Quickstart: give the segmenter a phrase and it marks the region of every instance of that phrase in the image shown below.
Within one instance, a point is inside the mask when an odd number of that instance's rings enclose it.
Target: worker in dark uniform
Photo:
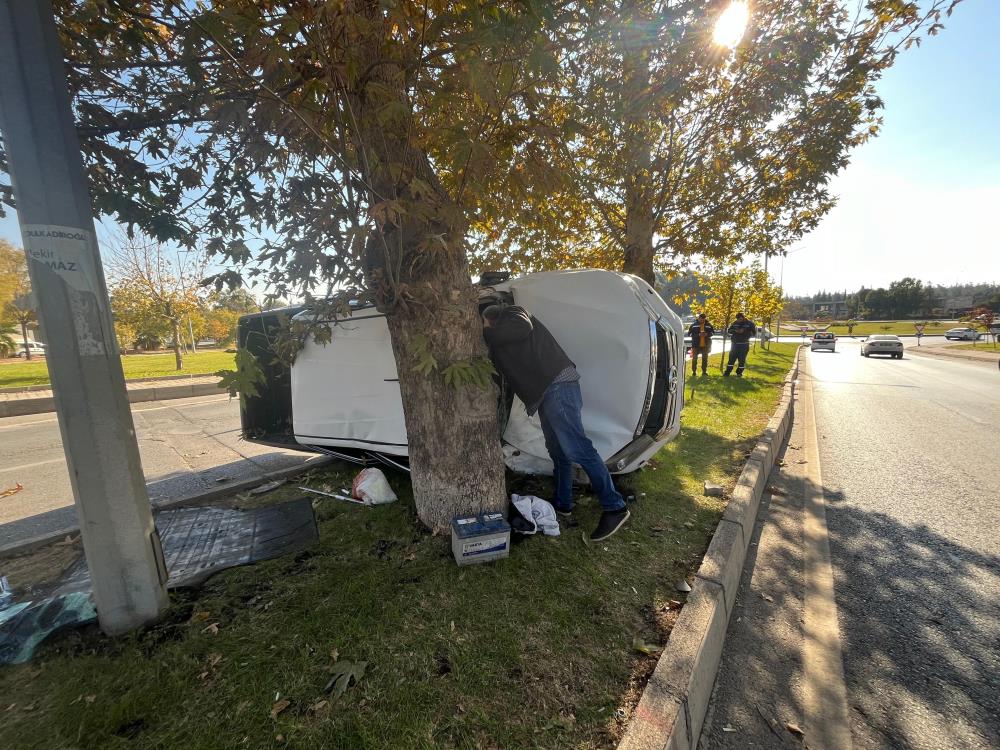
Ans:
[[[603,510],[600,522],[590,538],[595,541],[605,540],[622,527],[630,515],[622,496],[615,488],[609,471],[584,430],[581,417],[582,403],[579,372],[545,326],[522,307],[493,305],[483,311],[484,335],[493,363],[525,405],[529,416],[538,413],[547,448],[554,467],[555,497],[553,505],[561,516],[567,517],[573,510],[572,485],[573,463],[580,465],[588,476]]]
[[[745,368],[751,340],[758,332],[753,322],[746,318],[742,312],[738,312],[734,321],[728,330],[732,343],[724,375],[729,377],[735,364],[737,363],[736,375],[741,378]]]

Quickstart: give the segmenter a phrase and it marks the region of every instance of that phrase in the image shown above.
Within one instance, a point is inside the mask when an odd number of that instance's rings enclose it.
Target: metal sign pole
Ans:
[[[60,48],[50,0],[0,0],[0,119],[29,270],[47,345],[47,359],[85,553],[93,584],[93,593],[101,627],[109,634],[124,632],[156,618],[167,605],[165,585],[167,576],[149,502],[113,326],[81,154],[72,115]]]

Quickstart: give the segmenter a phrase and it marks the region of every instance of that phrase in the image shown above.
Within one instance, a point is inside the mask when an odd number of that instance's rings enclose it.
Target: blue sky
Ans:
[[[770,267],[791,295],[883,285],[907,275],[935,283],[1000,282],[1000,242],[996,228],[1000,213],[1000,53],[1000,0],[965,0],[946,23],[943,33],[904,53],[877,85],[886,105],[882,135],[854,152],[851,163],[830,185],[840,201],[816,230],[802,240],[784,262],[774,261]],[[20,235],[15,215],[0,219],[0,235],[20,245]]]

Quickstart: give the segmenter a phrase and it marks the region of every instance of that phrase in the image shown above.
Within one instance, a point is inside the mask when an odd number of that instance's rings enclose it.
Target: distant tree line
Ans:
[[[826,303],[843,302],[846,306],[846,318],[865,319],[912,319],[960,314],[981,306],[1000,311],[1000,285],[987,283],[946,285],[926,283],[911,277],[906,277],[891,283],[888,287],[869,288],[863,287],[854,292],[829,292],[824,290],[812,295],[791,296],[786,299],[786,309],[802,318],[814,315],[816,306]]]

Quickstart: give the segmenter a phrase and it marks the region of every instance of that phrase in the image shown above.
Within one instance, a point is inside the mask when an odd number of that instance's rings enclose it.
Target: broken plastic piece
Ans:
[[[370,505],[386,504],[395,502],[397,498],[383,472],[376,468],[365,468],[355,477],[352,487],[351,495],[364,501]]]
[[[692,590],[690,586],[686,580],[682,580],[675,584],[676,590],[684,593],[688,593]]]

